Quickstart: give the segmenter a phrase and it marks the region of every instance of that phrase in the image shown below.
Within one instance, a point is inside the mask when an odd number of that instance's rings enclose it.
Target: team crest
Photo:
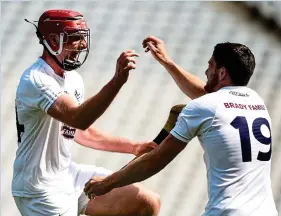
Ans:
[[[81,92],[80,94],[76,89],[74,93],[74,94],[76,98],[80,105],[82,98]]]
[[[76,129],[68,126],[69,125],[63,124],[61,128],[61,133],[64,138],[69,139],[74,139],[74,134],[75,136]]]

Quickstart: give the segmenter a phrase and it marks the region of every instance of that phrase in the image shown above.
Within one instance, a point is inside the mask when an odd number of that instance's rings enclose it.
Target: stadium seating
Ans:
[[[110,107],[96,123],[97,127],[115,135],[122,136],[137,140],[152,140],[162,127],[171,106],[178,103],[188,103],[189,99],[180,91],[170,76],[150,55],[143,52],[141,42],[147,35],[154,35],[164,39],[171,57],[183,67],[206,80],[204,73],[208,65],[207,63],[216,43],[228,41],[246,44],[251,48],[256,58],[256,70],[250,84],[265,100],[272,118],[273,149],[272,168],[272,183],[275,199],[279,212],[281,212],[281,131],[281,87],[280,83],[281,77],[281,43],[274,31],[268,30],[256,20],[240,5],[232,3],[220,2],[213,3],[209,2],[135,1],[75,1],[65,2],[43,1],[10,1],[1,3],[1,60],[2,84],[1,95],[2,141],[1,145],[2,173],[1,208],[3,215],[15,216],[19,215],[11,195],[12,166],[17,146],[14,107],[15,92],[21,73],[40,56],[42,49],[35,34],[35,28],[24,21],[24,17],[30,20],[37,20],[43,11],[52,8],[67,8],[80,11],[85,17],[91,30],[91,50],[87,61],[79,71],[84,79],[87,96],[95,94],[114,74],[116,60],[120,52],[128,48],[134,49],[141,54],[138,60],[137,69],[132,71],[128,82],[123,88]],[[194,216],[202,214],[207,200],[206,172],[202,157],[203,153],[198,140],[194,139],[178,157],[160,173],[144,182],[145,185],[161,194],[162,200],[161,216]],[[90,151],[78,145],[73,145],[73,159],[78,162],[103,166],[113,170],[117,170],[127,163],[134,156],[96,151]],[[273,12],[276,7],[266,8],[272,12],[263,12],[269,16],[275,15],[281,26],[280,11]]]

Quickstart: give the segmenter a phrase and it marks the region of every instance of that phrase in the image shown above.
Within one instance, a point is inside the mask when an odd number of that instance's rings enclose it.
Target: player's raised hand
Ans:
[[[136,61],[135,57],[136,57],[140,56],[133,50],[125,50],[125,51],[121,53],[121,54],[117,60],[116,67],[116,71],[114,77],[115,81],[119,83],[124,84],[127,80],[129,75],[129,71],[136,68]]]
[[[170,59],[167,53],[164,42],[160,39],[154,36],[150,36],[146,38],[145,38],[142,43],[143,47],[145,50],[145,52],[149,52],[150,51],[154,58],[162,64],[165,63],[170,60]]]

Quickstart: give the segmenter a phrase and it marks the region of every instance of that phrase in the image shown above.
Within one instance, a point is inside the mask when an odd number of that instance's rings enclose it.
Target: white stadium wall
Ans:
[[[1,154],[2,164],[1,179],[2,183],[1,194],[1,207],[2,215],[17,216],[19,215],[11,194],[12,167],[17,145],[14,106],[15,92],[21,73],[40,56],[42,49],[35,34],[35,28],[24,21],[24,17],[30,20],[37,20],[43,11],[52,8],[67,8],[79,11],[84,15],[91,30],[91,51],[86,63],[79,70],[85,82],[86,96],[92,95],[98,92],[101,88],[114,74],[116,60],[120,52],[128,48],[134,49],[141,54],[137,64],[137,69],[132,71],[128,82],[123,88],[110,107],[96,123],[96,127],[112,134],[138,140],[147,140],[152,139],[158,134],[164,123],[171,106],[178,103],[188,103],[189,99],[180,91],[170,76],[150,55],[143,52],[141,42],[147,35],[154,35],[163,39],[167,45],[168,52],[173,59],[183,67],[206,81],[205,72],[215,44],[226,41],[243,43],[250,47],[255,55],[257,65],[250,84],[265,100],[272,118],[273,129],[272,182],[274,196],[279,212],[281,212],[281,135],[280,131],[281,125],[281,42],[273,30],[266,29],[259,21],[253,18],[247,10],[237,4],[222,2],[213,3],[209,2],[136,1],[96,2],[83,1],[59,2],[46,1],[20,2],[10,1],[1,3],[1,62],[2,84],[1,95],[2,99],[1,108],[2,129],[1,134]],[[161,216],[195,216],[201,214],[207,201],[206,170],[203,161],[203,153],[198,140],[194,139],[175,160],[157,175],[143,182],[143,184],[159,193],[162,199]],[[125,165],[134,156],[114,153],[108,153],[91,150],[74,144],[73,157],[76,162],[99,165],[114,170],[118,169]]]

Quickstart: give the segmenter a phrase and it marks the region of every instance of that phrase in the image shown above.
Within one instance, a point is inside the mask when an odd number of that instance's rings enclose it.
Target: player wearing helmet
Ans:
[[[38,22],[38,27],[34,24],[39,41],[44,46],[43,55],[22,74],[16,93],[16,119],[18,135],[18,147],[14,164],[12,187],[12,193],[20,213],[25,216],[48,215],[65,215],[70,216],[82,214],[91,215],[157,215],[160,207],[158,195],[138,185],[132,185],[115,190],[107,195],[91,200],[83,193],[84,184],[93,176],[100,177],[108,175],[111,171],[91,165],[85,165],[77,164],[71,160],[71,148],[73,141],[90,148],[113,152],[130,153],[138,155],[155,148],[156,144],[152,142],[135,142],[122,138],[113,137],[105,134],[91,126],[103,113],[111,103],[128,78],[130,70],[137,68],[135,57],[139,55],[132,50],[125,50],[117,60],[115,76],[96,95],[84,101],[84,88],[82,78],[75,70],[84,63],[88,55],[90,47],[90,31],[81,13],[69,10],[50,10],[43,13]]]
[[[50,10],[44,13],[43,13],[39,20],[38,24],[38,28],[37,35],[39,39],[41,44],[44,46],[45,50],[61,68],[61,69],[69,71],[74,70],[81,66],[85,61],[89,53],[90,45],[90,30],[87,26],[86,22],[83,17],[80,13],[74,11],[56,10]],[[82,58],[80,58],[80,54],[84,54]],[[65,42],[68,46],[64,47]],[[72,47],[69,46],[71,43]]]

